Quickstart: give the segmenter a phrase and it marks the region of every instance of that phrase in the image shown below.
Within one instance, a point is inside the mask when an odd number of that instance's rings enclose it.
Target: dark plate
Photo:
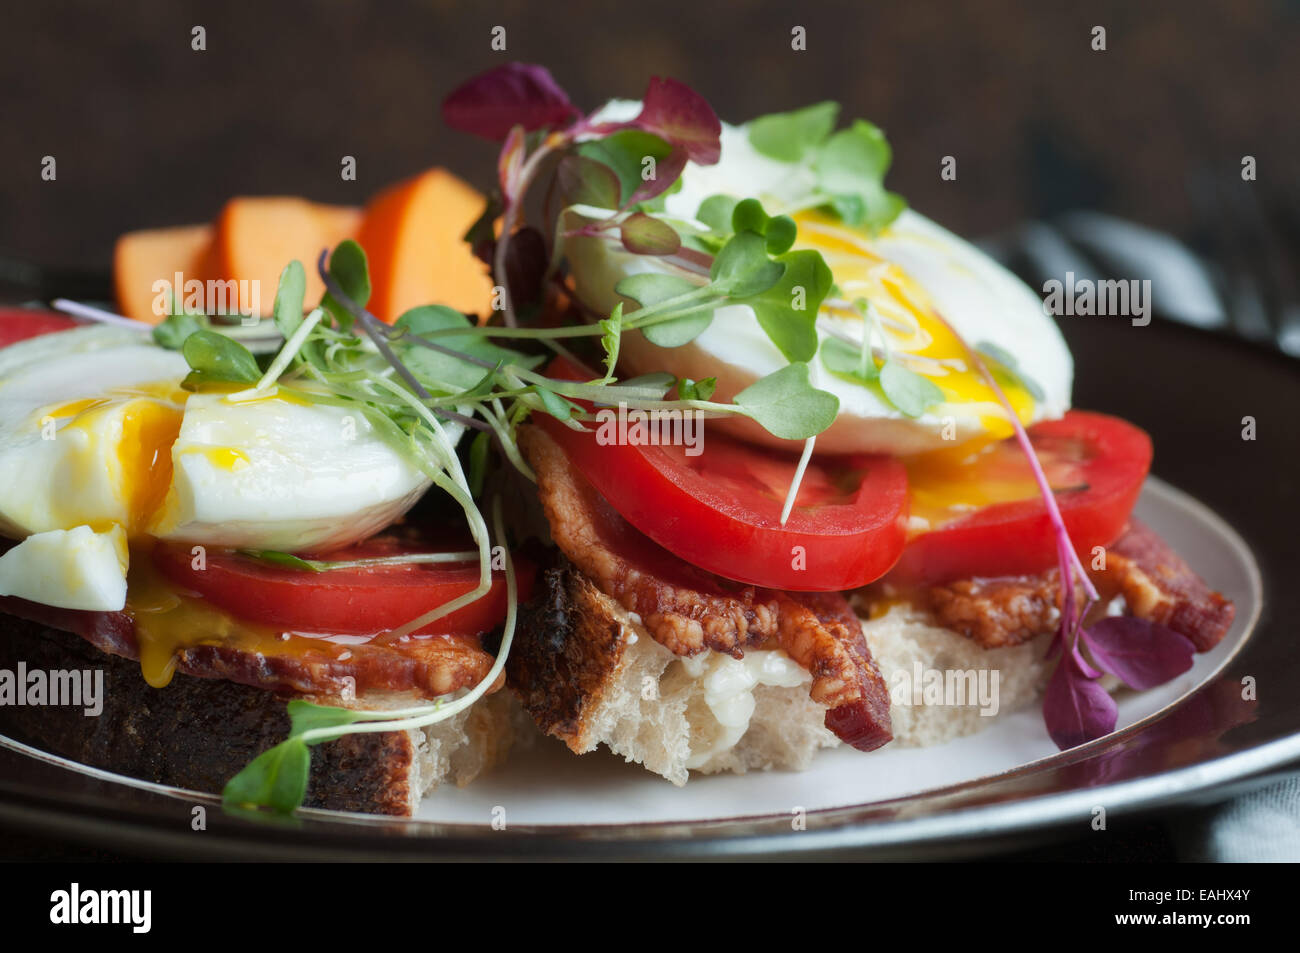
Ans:
[[[878,803],[809,813],[806,831],[792,832],[789,816],[701,823],[493,830],[480,826],[312,815],[278,826],[225,815],[209,799],[170,796],[162,789],[122,785],[103,773],[75,772],[12,747],[0,747],[0,820],[21,829],[141,853],[196,857],[340,859],[789,857],[798,855],[923,858],[963,856],[1023,846],[1088,822],[1096,805],[1113,814],[1218,799],[1274,776],[1300,757],[1300,655],[1292,647],[1300,597],[1300,546],[1296,546],[1296,411],[1300,409],[1300,365],[1271,351],[1179,326],[1155,324],[1139,329],[1118,318],[1064,318],[1066,334],[1076,359],[1076,405],[1120,414],[1150,431],[1156,446],[1154,473],[1208,505],[1245,539],[1262,569],[1265,601],[1256,632],[1202,688],[1157,716],[1084,748],[986,779]],[[1241,684],[1246,675],[1257,679],[1258,701],[1242,701]],[[206,805],[206,832],[195,835],[191,820],[196,804]],[[1256,440],[1242,440],[1243,419],[1255,418]]]

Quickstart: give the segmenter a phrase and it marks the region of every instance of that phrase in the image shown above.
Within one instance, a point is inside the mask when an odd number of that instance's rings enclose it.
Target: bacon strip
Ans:
[[[868,649],[857,616],[839,593],[802,593],[782,592],[729,582],[684,562],[629,525],[571,464],[558,445],[537,427],[524,427],[519,432],[519,443],[537,476],[540,496],[556,546],[603,592],[638,617],[654,639],[679,656],[692,656],[708,649],[741,657],[745,648],[776,643],[813,676],[810,697],[829,708],[825,725],[844,741],[861,750],[871,750],[891,740],[888,689]]]
[[[490,669],[494,658],[484,651],[477,637],[445,636],[413,637],[406,641],[387,643],[378,640],[360,644],[341,644],[326,640],[296,636],[286,642],[283,654],[251,651],[232,644],[202,644],[180,649],[176,654],[177,670],[196,677],[216,678],[267,689],[323,697],[349,699],[352,695],[372,690],[402,692],[412,691],[431,698],[479,683]],[[0,598],[0,612],[76,634],[106,653],[131,659],[139,658],[133,620],[126,612],[90,612],[60,609],[8,597]]]
[[[1122,595],[1128,614],[1166,626],[1190,639],[1200,653],[1213,648],[1225,635],[1236,613],[1233,604],[1208,586],[1156,533],[1135,519],[1122,537],[1106,549],[1106,569],[1089,573],[1102,597],[1096,611],[1099,615],[1113,598]],[[870,604],[874,597],[908,601],[930,616],[935,625],[959,632],[987,649],[1018,645],[1055,629],[1059,619],[1060,576],[1056,568],[1036,575],[958,580],[912,590],[895,590],[885,585],[871,589],[862,601]]]
[[[1209,651],[1224,637],[1235,616],[1235,606],[1208,586],[1157,534],[1139,520],[1133,520],[1127,532],[1108,549],[1107,570],[1099,576],[1099,583],[1104,583],[1113,573],[1131,614],[1168,627],[1190,639],[1199,652]]]

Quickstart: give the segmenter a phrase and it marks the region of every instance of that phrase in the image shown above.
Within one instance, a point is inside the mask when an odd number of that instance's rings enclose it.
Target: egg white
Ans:
[[[55,530],[32,535],[0,556],[0,596],[12,596],[53,607],[89,611],[120,611],[125,605],[127,586],[128,550],[126,536],[119,525],[99,533],[84,525],[68,530]]]

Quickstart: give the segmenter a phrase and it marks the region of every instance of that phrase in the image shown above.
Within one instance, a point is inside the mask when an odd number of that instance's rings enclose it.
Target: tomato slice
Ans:
[[[313,572],[277,566],[235,552],[208,550],[205,568],[194,569],[190,545],[158,543],[153,550],[154,564],[170,582],[199,594],[239,618],[302,633],[369,635],[394,629],[477,587],[479,574],[477,563],[399,565]],[[416,631],[420,634],[477,635],[495,628],[506,616],[507,596],[504,572],[495,572],[490,590],[484,597]],[[327,556],[336,561],[438,551],[447,547],[412,538],[411,534],[393,530]],[[521,602],[531,593],[533,566],[525,558],[514,557]]]
[[[622,517],[655,542],[691,564],[731,580],[778,589],[800,591],[839,591],[864,585],[883,575],[896,560],[904,544],[907,500],[905,468],[891,457],[863,455],[818,458],[809,462],[794,509],[785,525],[780,522],[782,507],[798,463],[797,455],[753,447],[710,430],[702,441],[702,453],[690,457],[682,445],[638,445],[599,442],[596,431],[575,432],[548,415],[537,414],[535,420],[558,442],[570,460]],[[550,375],[584,380],[586,375],[559,359],[549,368]]]
[[[1153,449],[1148,434],[1125,421],[1102,414],[1071,410],[1062,419],[1038,424],[1028,430],[1076,549],[1087,565],[1094,547],[1109,545],[1123,532],[1150,466]],[[887,581],[901,585],[917,585],[961,578],[1039,573],[1057,564],[1055,536],[1045,504],[1034,488],[1020,500],[990,503],[910,539]],[[950,476],[953,497],[961,496],[963,481],[977,494],[982,480],[1033,487],[1032,470],[1013,437],[988,448],[966,471],[956,466]],[[937,490],[931,478],[926,489]]]
[[[0,308],[0,348],[29,338],[70,329],[78,326],[76,322],[65,316],[51,312],[19,308]]]

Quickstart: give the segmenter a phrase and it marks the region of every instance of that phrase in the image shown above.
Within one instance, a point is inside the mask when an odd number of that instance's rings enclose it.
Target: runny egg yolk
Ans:
[[[171,448],[178,436],[182,421],[185,392],[166,382],[110,390],[104,396],[75,400],[44,409],[38,413],[37,418],[70,419],[64,428],[85,434],[88,445],[102,445],[101,441],[115,441],[115,448],[107,461],[111,483],[119,488],[126,515],[124,529],[131,538],[143,533],[165,497],[172,480]]]
[[[910,515],[913,519],[912,534],[924,532],[961,517],[976,509],[990,505],[1041,499],[1041,492],[1029,462],[1017,442],[1011,439],[982,438],[959,446],[922,453],[904,459],[909,481]],[[1086,488],[1086,452],[1075,443],[1050,441],[1037,441],[1035,452],[1050,488],[1055,492]]]
[[[171,484],[172,476],[171,448],[178,436],[182,419],[182,410],[169,405],[140,400],[133,401],[124,415],[122,439],[118,448],[119,462],[122,468],[124,490],[127,495],[129,517],[128,534],[134,535],[146,526],[162,502]]]
[[[813,211],[798,213],[798,245],[821,252],[845,301],[853,302],[862,297],[872,304],[880,318],[872,344],[880,348],[880,333],[887,335],[889,348],[904,364],[936,385],[950,404],[977,405],[982,425],[994,439],[1010,436],[1014,431],[996,395],[970,361],[961,341],[939,314],[924,290],[896,263],[883,259],[869,244],[864,233],[843,225],[823,214]],[[1035,404],[1033,396],[1019,383],[1004,375],[999,384],[1022,423],[1031,420]],[[852,333],[865,334],[869,329],[857,308],[823,308],[836,319],[860,325]],[[993,371],[996,363],[985,357],[985,362]],[[942,407],[933,411],[942,417]]]
[[[934,529],[975,509],[988,505],[1036,498],[1040,492],[1027,462],[1021,457],[1019,466],[1008,460],[1009,452],[995,439],[982,439],[953,447],[926,452],[904,459],[908,474],[911,518],[925,521],[917,530]]]

